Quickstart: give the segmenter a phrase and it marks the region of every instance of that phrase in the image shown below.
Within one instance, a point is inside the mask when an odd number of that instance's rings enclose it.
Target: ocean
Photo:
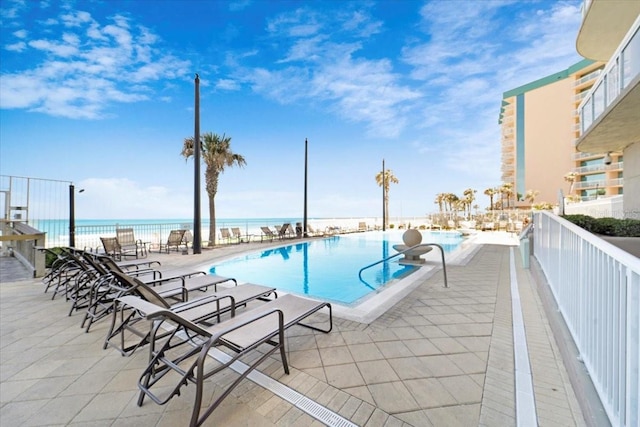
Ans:
[[[172,229],[186,229],[193,232],[193,219],[179,218],[175,219],[75,219],[75,246],[79,248],[95,249],[101,247],[100,237],[115,237],[117,228],[133,228],[135,238],[154,244],[164,242]],[[261,236],[261,226],[267,226],[273,229],[289,222],[295,229],[296,224],[304,222],[302,217],[290,217],[288,218],[216,218],[217,241],[221,241],[220,236],[220,228],[240,228],[243,235]],[[59,220],[29,220],[28,224],[37,229],[46,233],[46,247],[69,246],[69,219]],[[324,230],[330,227],[356,230],[361,222],[365,222],[368,228],[373,228],[381,225],[381,218],[359,218],[308,218],[307,223],[312,226],[314,230]],[[210,222],[208,218],[202,220],[201,232],[203,241],[209,240],[209,230]]]

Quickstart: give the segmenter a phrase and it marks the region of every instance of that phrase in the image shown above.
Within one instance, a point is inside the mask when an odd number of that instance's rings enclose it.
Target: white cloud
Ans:
[[[240,89],[240,86],[238,82],[234,80],[230,79],[219,79],[215,85],[216,89],[227,90],[236,90]]]
[[[125,178],[89,178],[77,183],[75,188],[81,188],[85,190],[81,195],[76,196],[76,217],[83,218],[117,219],[122,218],[134,219],[161,218],[188,218],[192,213],[193,201],[190,194],[178,193],[161,186],[142,186],[138,183]]]
[[[22,41],[7,45],[5,47],[6,50],[11,51],[20,52],[26,49],[27,47],[26,43]]]
[[[23,55],[28,49],[41,52],[41,56],[31,55],[32,58],[41,58],[37,64],[25,62],[23,67],[3,74],[3,96],[0,102],[0,108],[22,108],[51,115],[80,119],[97,119],[109,116],[108,107],[115,103],[130,103],[149,99],[152,92],[150,82],[182,78],[188,71],[190,63],[163,51],[160,46],[160,39],[147,28],[140,26],[132,27],[128,18],[121,15],[112,16],[109,23],[98,23],[88,12],[67,10],[59,16],[59,20],[49,19],[43,31],[29,39],[30,34],[16,30],[15,35],[23,37],[23,44],[15,43],[4,48]],[[33,34],[43,26],[32,28]]]

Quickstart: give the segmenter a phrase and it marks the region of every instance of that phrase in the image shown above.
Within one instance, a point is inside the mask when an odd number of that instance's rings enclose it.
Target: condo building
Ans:
[[[582,21],[576,42],[577,51],[586,58],[606,63],[601,72],[578,106],[579,124],[579,135],[576,141],[577,157],[584,159],[592,159],[592,153],[606,153],[606,166],[597,182],[606,184],[606,194],[623,194],[623,208],[622,217],[640,219],[640,31],[640,1],[618,0],[585,0],[582,6]],[[622,158],[625,164],[623,182],[622,175]]]
[[[529,190],[538,192],[533,203],[546,202],[553,204],[559,203],[559,194],[576,200],[587,200],[601,195],[622,193],[622,156],[614,152],[609,155],[616,160],[605,166],[606,152],[584,153],[576,151],[576,141],[580,135],[581,119],[578,107],[600,76],[605,64],[600,61],[585,59],[561,71],[505,92],[503,96],[499,120],[501,127],[501,175],[503,183],[512,185],[513,197],[508,205],[522,208],[531,206],[531,201],[524,198]]]

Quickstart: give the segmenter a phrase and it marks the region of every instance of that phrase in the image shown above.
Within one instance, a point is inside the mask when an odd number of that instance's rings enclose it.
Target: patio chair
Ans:
[[[118,261],[122,259],[122,251],[120,246],[116,237],[100,237],[104,252],[106,255]]]
[[[125,257],[128,256],[135,256],[135,258],[145,258],[147,255],[147,250],[146,243],[139,239],[135,239],[133,228],[124,228],[120,229],[116,229],[116,238],[121,250],[121,256]]]
[[[276,288],[248,284],[218,289],[215,293],[184,303],[172,304],[156,292],[154,288],[148,286],[134,277],[119,273],[114,273],[114,277],[120,288],[128,290],[126,294],[113,300],[112,319],[104,344],[102,348],[112,347],[119,351],[124,357],[130,355],[138,348],[149,343],[150,331],[150,325],[145,321],[141,329],[137,327],[140,321],[145,320],[147,315],[156,312],[158,307],[178,313],[187,320],[194,323],[205,323],[205,327],[211,325],[210,320],[215,317],[219,323],[222,315],[229,312],[233,317],[237,308],[257,299],[264,300],[271,296],[277,298]]]
[[[251,235],[243,235],[239,227],[232,227],[231,230],[234,238],[240,243],[250,243],[251,239]]]
[[[229,228],[220,228],[220,231],[221,241],[225,242],[228,244],[230,244],[233,238],[233,237],[230,231],[229,232]]]
[[[184,250],[189,249],[185,241],[184,242],[184,237],[186,230],[182,229],[180,230],[171,230],[166,243],[160,243],[159,248],[159,252],[166,251],[166,254],[170,252],[171,248],[175,248],[176,252],[179,252],[181,246],[184,246]]]
[[[184,302],[189,299],[189,293],[196,290],[206,291],[210,286],[217,290],[217,285],[226,282],[232,282],[237,286],[237,281],[232,278],[209,274],[202,271],[188,271],[170,270],[162,272],[158,270],[135,270],[123,271],[111,258],[100,258],[100,264],[102,268],[102,275],[107,278],[105,282],[97,282],[92,290],[90,302],[81,326],[87,325],[85,331],[88,333],[92,324],[110,314],[115,299],[126,294],[131,289],[118,287],[114,287],[110,279],[117,274],[125,274],[129,276],[134,276],[141,282],[152,287],[157,294],[164,298],[169,298]]]
[[[261,237],[261,241],[263,241],[266,239],[270,240],[268,241],[273,241],[278,236],[267,226],[262,226],[261,229],[262,233]]]
[[[290,223],[284,223],[280,228],[278,231],[278,238],[283,239],[287,238],[291,238],[295,236],[295,232]]]
[[[327,333],[332,329],[331,304],[288,294],[238,314],[234,317],[209,327],[204,327],[189,321],[178,313],[159,307],[153,312],[146,315],[153,323],[150,338],[150,360],[138,382],[140,393],[137,404],[141,406],[146,396],[156,403],[162,405],[181,393],[181,388],[189,383],[194,383],[196,388],[190,426],[200,426],[241,381],[259,365],[279,350],[285,374],[290,374],[285,349],[285,330],[297,324]],[[230,383],[226,380],[218,385],[225,387],[224,391],[216,397],[208,407],[203,407],[205,381],[218,373],[223,372],[242,357],[252,353],[258,346],[260,350],[252,359],[244,358],[244,370]],[[324,308],[328,308],[328,328],[323,329],[301,321]],[[216,361],[209,353],[215,346],[222,346],[230,350],[229,354],[222,353]],[[167,336],[163,326],[167,322],[175,326],[164,340],[155,347],[157,335]],[[175,351],[178,345],[185,342],[186,335],[189,345],[181,346],[182,352]],[[268,349],[263,345],[272,345]]]

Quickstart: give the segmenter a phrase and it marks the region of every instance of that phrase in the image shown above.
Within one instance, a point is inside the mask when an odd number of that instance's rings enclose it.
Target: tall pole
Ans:
[[[69,187],[69,245],[71,248],[75,247],[75,188],[73,184],[70,184]]]
[[[200,125],[199,86],[199,75],[195,74],[195,115],[194,138],[194,227],[193,254],[201,254],[201,219],[200,196],[200,156],[201,152],[200,139]]]
[[[382,185],[383,204],[382,215],[382,223],[383,221],[382,230],[386,232],[386,214],[387,216],[386,209],[386,181],[385,162],[383,158],[382,163],[382,178],[383,176]]]
[[[303,237],[308,237],[307,228],[307,183],[308,151],[308,142],[305,137],[305,146],[304,169],[304,199],[303,222]]]

